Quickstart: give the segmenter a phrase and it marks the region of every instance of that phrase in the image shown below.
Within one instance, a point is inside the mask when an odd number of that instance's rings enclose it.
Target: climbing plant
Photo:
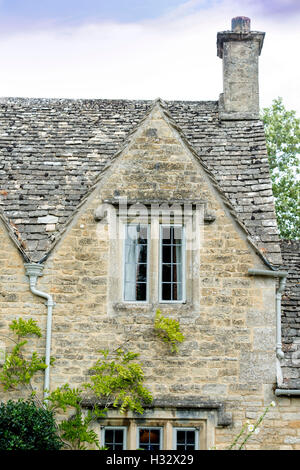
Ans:
[[[56,426],[57,432],[66,447],[76,450],[83,450],[93,446],[100,448],[97,434],[90,427],[93,420],[105,417],[109,407],[117,407],[122,414],[128,410],[143,414],[143,404],[152,403],[152,395],[144,385],[144,373],[141,364],[136,361],[139,355],[129,351],[125,351],[119,348],[111,352],[107,350],[100,350],[101,358],[97,360],[90,371],[90,380],[82,384],[80,388],[71,388],[67,383],[48,394],[46,400],[40,402],[35,395],[30,381],[37,372],[46,368],[43,358],[39,357],[35,351],[29,360],[22,355],[22,348],[27,344],[27,340],[21,340],[26,336],[32,335],[42,337],[41,331],[33,319],[25,320],[21,319],[11,322],[10,328],[17,336],[12,353],[7,355],[0,374],[0,381],[6,390],[14,390],[21,386],[30,386],[31,398],[37,400],[35,404],[52,413],[67,413],[67,417],[58,420]],[[90,408],[87,412],[83,411],[82,404],[88,391],[91,404]]]
[[[180,330],[180,325],[178,321],[174,319],[170,318],[164,317],[159,309],[156,312],[154,324],[154,328],[159,337],[165,342],[169,344],[172,352],[178,352],[178,343],[182,343],[185,339],[183,335]]]
[[[94,420],[105,417],[109,407],[119,408],[120,413],[130,410],[140,414],[144,413],[143,404],[152,403],[152,395],[144,385],[144,375],[141,364],[134,361],[138,356],[138,354],[118,349],[112,352],[105,350],[100,350],[101,357],[90,370],[90,381],[83,383],[81,389],[71,389],[68,384],[53,391],[47,398],[48,403],[51,410],[61,410],[66,411],[72,407],[73,413],[71,419],[63,420],[59,425],[59,429],[62,439],[69,444],[72,449],[85,450],[87,444],[100,448],[97,434],[88,427]],[[90,410],[86,413],[82,412],[82,402],[85,396],[84,391],[89,391]]]
[[[5,361],[0,372],[0,380],[3,385],[5,390],[14,389],[18,388],[20,386],[30,386],[32,394],[33,392],[30,381],[37,372],[43,370],[47,367],[43,358],[38,355],[37,352],[33,352],[30,359],[26,359],[23,352],[25,345],[29,342],[23,338],[30,336],[35,336],[39,338],[42,336],[41,330],[33,319],[25,320],[21,318],[17,320],[13,320],[9,327],[13,331],[17,338],[12,340],[15,344],[11,353],[6,355]]]

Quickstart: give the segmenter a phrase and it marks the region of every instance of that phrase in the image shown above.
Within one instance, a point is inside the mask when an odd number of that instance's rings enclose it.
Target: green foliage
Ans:
[[[185,339],[183,335],[180,330],[179,322],[173,319],[165,317],[162,315],[160,310],[157,310],[156,313],[154,324],[155,331],[162,340],[170,345],[172,352],[178,352],[178,348],[177,343],[182,343]]]
[[[23,355],[22,351],[28,340],[21,340],[21,338],[30,335],[34,335],[41,338],[41,330],[33,319],[25,320],[15,320],[10,324],[10,328],[17,336],[17,341],[11,353],[6,355],[5,361],[0,374],[0,380],[3,385],[5,390],[14,389],[21,385],[29,385],[31,379],[38,371],[43,370],[47,367],[43,359],[35,352],[33,352],[30,359],[26,359]]]
[[[100,449],[97,434],[92,430],[88,428],[93,420],[105,417],[109,406],[118,407],[122,414],[129,409],[138,413],[143,413],[142,403],[151,403],[152,397],[148,390],[143,386],[144,374],[140,364],[133,360],[139,355],[119,349],[111,354],[112,358],[109,358],[110,354],[108,350],[100,351],[102,354],[102,358],[98,360],[91,370],[90,382],[84,383],[81,389],[71,389],[68,384],[51,392],[47,398],[47,405],[51,411],[60,409],[65,412],[73,407],[73,415],[69,418],[63,420],[59,425],[60,434],[62,439],[71,446],[72,449],[83,450],[87,448],[86,445],[92,445]],[[92,401],[101,403],[101,406],[94,405],[90,411],[85,415],[82,411],[81,404],[84,390],[88,390],[91,394]]]
[[[236,450],[240,450],[244,449],[247,442],[251,437],[254,434],[258,434],[259,430],[259,427],[270,408],[276,406],[275,402],[272,401],[265,409],[264,411],[257,420],[254,424],[252,424],[248,421],[245,423],[241,430],[235,438],[232,443],[227,450]],[[238,442],[241,437],[241,441],[240,443]],[[233,448],[236,446],[238,447],[235,449]]]
[[[92,445],[100,449],[97,434],[89,428],[92,421],[106,416],[107,410],[110,406],[117,407],[123,414],[127,409],[142,414],[144,410],[143,404],[152,403],[152,395],[143,385],[144,375],[141,365],[135,361],[139,354],[118,349],[111,354],[108,350],[100,351],[103,357],[98,360],[91,370],[90,382],[82,384],[82,388],[72,388],[67,384],[49,393],[44,404],[40,409],[46,409],[50,414],[61,410],[68,413],[73,410],[71,418],[63,419],[57,427],[65,446],[75,449],[83,450]],[[40,329],[32,319],[25,321],[21,319],[12,322],[10,328],[18,336],[18,341],[13,349],[12,353],[7,356],[0,374],[0,379],[6,390],[15,388],[21,385],[28,385],[36,372],[46,368],[45,364],[35,351],[33,352],[30,360],[23,358],[22,349],[28,341],[20,339],[25,336],[32,335],[41,336]],[[101,406],[94,405],[85,415],[82,410],[83,393],[87,390],[90,392],[95,402],[100,402]]]
[[[272,101],[272,106],[263,109],[262,118],[265,127],[268,155],[277,217],[280,234],[282,238],[289,239],[299,239],[300,233],[300,159],[299,155],[300,143],[300,119],[296,117],[295,111],[287,111],[284,106],[281,97]]]
[[[24,320],[21,318],[17,319],[19,320],[13,320],[9,327],[18,337],[19,338],[24,337],[30,335],[34,335],[41,338],[42,334],[40,328],[38,327],[37,322],[32,319]]]
[[[112,359],[109,359],[109,350],[104,350],[100,351],[103,357],[97,361],[91,370],[91,382],[84,384],[85,388],[93,392],[96,397],[105,401],[104,407],[106,410],[108,406],[119,407],[120,413],[124,413],[127,409],[142,414],[144,410],[142,404],[145,403],[151,403],[153,398],[150,392],[143,386],[144,378],[144,374],[141,365],[133,360],[139,355],[131,352],[125,352],[121,349],[117,349],[114,353]]]
[[[93,445],[99,449],[99,441],[96,432],[89,428],[90,424],[95,418],[90,410],[86,416],[83,415],[81,409],[77,409],[74,415],[69,419],[65,419],[60,423],[59,427],[61,438],[71,444],[71,448],[74,450],[87,450],[86,444]]]
[[[51,392],[47,397],[47,404],[48,408],[55,411],[59,409],[63,410],[65,413],[67,410],[67,408],[72,407],[76,409],[80,408],[81,398],[81,389],[71,389],[69,384],[65,384],[65,385]]]
[[[89,429],[90,423],[96,418],[105,416],[105,414],[98,412],[98,408],[96,406],[93,412],[89,411],[85,417],[81,409],[82,395],[82,389],[71,389],[69,385],[65,384],[64,386],[55,390],[48,395],[47,400],[47,407],[54,412],[60,409],[65,412],[70,408],[74,408],[74,414],[69,418],[62,420],[58,427],[62,439],[66,445],[71,447],[74,450],[86,450],[86,444],[93,445],[99,449],[99,443],[97,435],[94,431]]]
[[[6,403],[0,403],[0,451],[5,450],[59,450],[63,444],[57,433],[54,417],[52,412],[36,405],[33,401],[28,401],[20,400],[16,402],[10,400]]]

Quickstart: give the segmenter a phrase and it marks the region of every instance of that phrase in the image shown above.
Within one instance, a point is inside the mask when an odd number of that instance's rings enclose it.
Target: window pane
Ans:
[[[124,265],[124,300],[129,301],[145,301],[147,298],[147,260],[148,248],[147,233],[148,229],[147,226],[133,225],[127,225],[126,229]]]
[[[140,263],[146,263],[147,261],[147,245],[138,245],[137,248],[137,262]]]
[[[163,283],[162,286],[162,300],[172,300],[171,290],[172,284]]]
[[[181,430],[177,429],[176,432],[176,449],[179,450],[192,450],[196,448],[195,441],[196,434],[195,430]]]
[[[151,430],[150,433],[150,442],[153,443],[158,443],[159,445],[160,439],[160,431],[158,430]]]
[[[161,290],[161,299],[167,301],[179,301],[183,300],[183,227],[170,226],[168,227],[162,227],[161,232],[161,283],[162,281]]]
[[[148,443],[150,438],[150,432],[149,430],[141,429],[139,435],[140,433],[140,443]]]
[[[173,228],[172,239],[173,240],[172,243],[175,244],[181,244],[182,242],[182,227],[177,227],[177,226]]]
[[[145,283],[137,283],[136,286],[136,299],[134,300],[141,301],[145,301],[147,296],[147,284]]]
[[[176,283],[178,284],[172,284],[172,300],[182,300],[182,284],[180,283]]]
[[[162,267],[162,282],[171,282],[172,279],[171,274],[171,265],[169,264],[163,264]]]
[[[172,281],[175,282],[182,282],[182,265],[180,264],[173,264],[172,268]]]
[[[165,227],[162,227],[162,243],[165,244],[170,244],[171,242],[171,227],[169,226]]]
[[[186,440],[187,444],[194,444],[195,442],[195,431],[186,431]]]
[[[147,278],[147,265],[145,264],[138,264],[137,267],[137,274],[136,276],[137,282],[146,282]]]
[[[184,444],[180,444],[176,446],[178,447],[175,449],[180,450],[186,450],[186,448]]]
[[[177,443],[180,444],[185,443],[185,431],[181,431],[177,430]]]
[[[137,236],[139,245],[140,244],[147,244],[147,239],[148,231],[147,226],[136,226],[137,230]]]
[[[121,430],[115,430],[115,442],[117,443],[121,443],[122,445],[123,441],[123,432],[125,431]]]
[[[114,432],[113,430],[105,430],[105,441],[109,443],[112,443],[113,442],[113,438]]]
[[[125,282],[124,297],[125,300],[128,301],[132,301],[136,300],[136,284],[134,283]]]
[[[163,245],[162,250],[162,262],[165,263],[170,263],[172,260],[172,247],[169,245]]]
[[[136,262],[136,241],[134,240],[126,240],[125,249],[125,263],[134,265]]]

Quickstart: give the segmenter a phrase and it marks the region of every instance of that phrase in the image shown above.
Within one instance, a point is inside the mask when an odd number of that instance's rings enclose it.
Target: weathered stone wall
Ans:
[[[15,319],[21,317],[25,319],[33,318],[38,324],[44,333],[45,332],[46,322],[45,307],[42,300],[33,295],[30,291],[28,281],[25,275],[24,265],[24,261],[16,246],[8,235],[7,230],[0,219],[0,352],[0,358],[3,360],[5,354],[9,354],[12,349],[15,345],[14,341],[16,338],[9,328],[9,324]],[[31,354],[32,347],[43,356],[45,350],[44,339],[35,340],[34,338],[30,338],[28,344],[24,349],[24,353]],[[33,381],[40,390],[43,379],[43,374],[38,373]],[[9,393],[4,393],[2,385],[0,388],[0,400],[7,399],[11,396]],[[12,396],[15,398],[19,397],[19,392],[12,392]],[[28,396],[28,391],[24,391],[24,395]]]
[[[238,431],[244,419],[253,418],[273,399],[272,388],[276,381],[275,360],[275,280],[251,277],[247,274],[249,268],[264,266],[262,261],[247,241],[245,233],[223,204],[218,190],[213,187],[207,174],[157,107],[152,113],[106,173],[95,190],[75,218],[45,264],[44,276],[37,281],[39,289],[51,293],[56,303],[53,314],[52,355],[57,359],[51,370],[51,389],[68,382],[72,386],[78,386],[88,378],[88,370],[99,356],[97,351],[102,348],[116,348],[128,340],[126,347],[139,353],[144,366],[146,383],[156,398],[199,397],[224,403],[226,411],[233,413],[233,426],[215,429],[215,443],[217,447],[227,444]],[[190,293],[186,304],[159,305],[157,299],[157,275],[152,267],[150,279],[150,291],[153,295],[146,304],[124,304],[121,297],[122,267],[118,242],[110,239],[109,228],[104,221],[95,222],[94,212],[103,200],[111,199],[117,195],[130,199],[169,200],[194,199],[206,201],[208,210],[217,217],[214,222],[202,226],[200,245],[188,255],[188,278]],[[8,335],[8,323],[17,316],[33,316],[45,332],[46,310],[43,301],[30,293],[21,258],[3,228],[0,232],[0,254],[2,263],[0,296],[1,328]],[[252,443],[255,447],[265,448],[282,446],[297,448],[299,437],[299,401],[280,398],[276,400],[279,406],[271,411],[265,422],[265,428]],[[153,329],[154,314],[158,306],[166,313],[180,321],[186,339],[176,355],[170,353],[168,346],[157,338]],[[157,257],[153,241],[151,263]],[[38,341],[38,349],[44,348],[43,341]],[[34,384],[41,389],[40,379]],[[2,392],[1,399],[10,396]]]

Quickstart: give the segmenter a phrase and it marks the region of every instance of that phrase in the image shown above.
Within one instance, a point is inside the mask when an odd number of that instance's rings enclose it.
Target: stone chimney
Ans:
[[[217,54],[223,61],[223,94],[220,95],[219,108],[219,113],[220,119],[226,120],[237,119],[259,119],[259,100],[258,77],[258,60],[263,44],[265,33],[250,30],[250,19],[246,17],[241,16],[232,19],[232,24],[231,31],[225,31],[217,33]]]

